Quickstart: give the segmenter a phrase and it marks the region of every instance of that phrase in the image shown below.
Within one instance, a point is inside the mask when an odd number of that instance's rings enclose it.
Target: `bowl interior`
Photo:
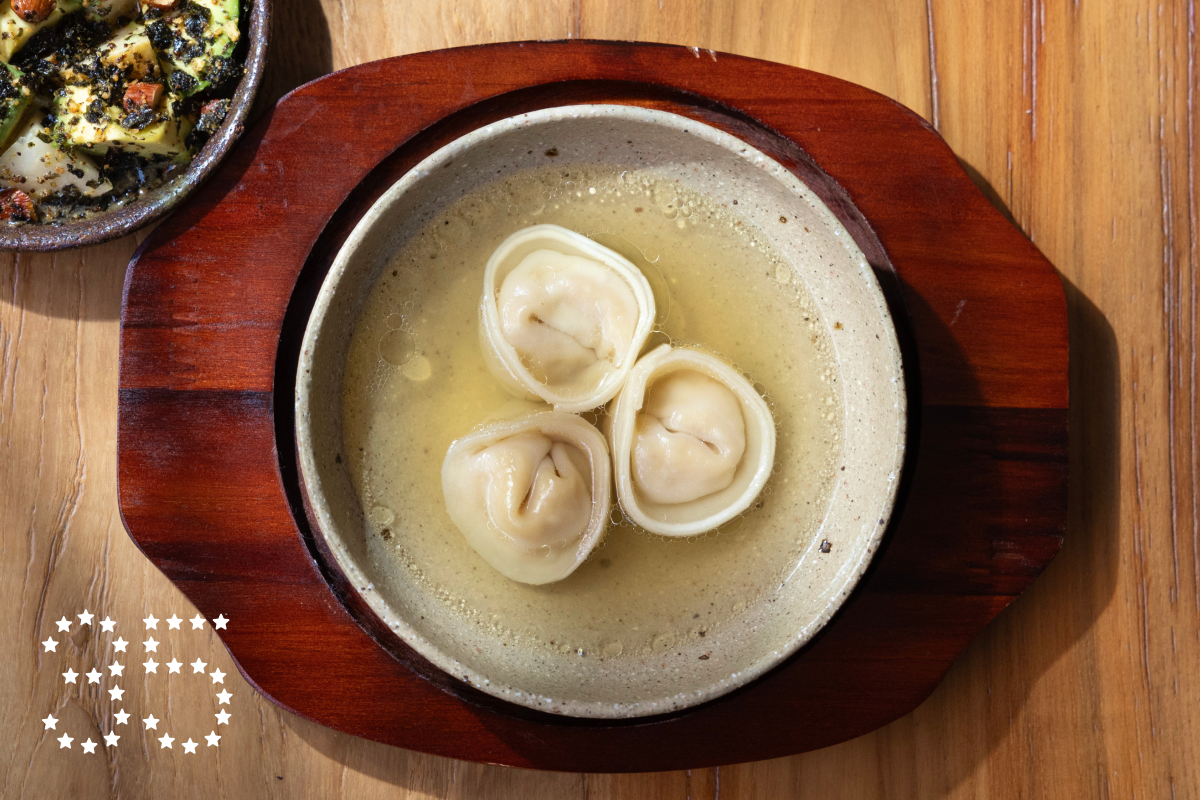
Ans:
[[[620,718],[666,713],[710,700],[761,675],[804,644],[829,620],[860,578],[882,538],[898,486],[904,446],[906,406],[899,348],[887,307],[871,267],[844,227],[818,197],[791,172],[739,139],[685,117],[631,106],[591,105],[539,110],[482,127],[442,148],[405,175],[364,216],[339,253],[314,306],[301,350],[296,391],[296,437],[302,486],[316,536],[363,601],[389,630],[447,673],[497,697],[538,710],[579,717]],[[381,573],[368,548],[364,512],[342,460],[342,392],[347,350],[366,297],[391,256],[430,219],[474,189],[490,181],[545,164],[545,154],[553,148],[558,163],[634,165],[722,202],[736,202],[741,217],[771,242],[789,262],[791,280],[806,287],[829,330],[844,397],[843,446],[832,498],[816,537],[806,533],[796,565],[778,587],[769,587],[735,619],[700,641],[673,645],[652,657],[568,658],[507,642],[447,606],[416,581],[396,580]],[[779,225],[782,216],[797,224]]]

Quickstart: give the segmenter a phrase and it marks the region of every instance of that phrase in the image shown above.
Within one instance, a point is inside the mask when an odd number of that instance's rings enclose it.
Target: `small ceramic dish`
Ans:
[[[242,21],[246,47],[244,55],[244,74],[232,98],[229,111],[221,125],[193,158],[186,171],[131,203],[83,219],[60,223],[40,224],[0,224],[0,250],[33,251],[53,251],[99,244],[126,235],[159,219],[171,211],[208,178],[242,134],[265,70],[270,27],[271,0],[244,0],[250,8]]]
[[[627,718],[671,712],[711,700],[763,675],[807,642],[830,620],[863,575],[883,536],[895,500],[905,448],[906,404],[900,349],[884,297],[867,260],[837,218],[815,194],[791,172],[742,140],[690,119],[660,111],[620,105],[590,105],[546,109],[506,119],[478,129],[445,146],[410,171],[378,200],[345,242],[319,294],[304,337],[296,387],[296,437],[302,489],[315,534],[367,606],[389,630],[442,670],[496,697],[534,709],[576,717]],[[834,475],[836,485],[817,537],[796,542],[802,553],[781,585],[767,590],[731,624],[720,627],[700,642],[686,643],[651,658],[560,658],[516,643],[502,647],[493,636],[448,607],[420,582],[386,579],[368,555],[365,515],[342,458],[342,392],[347,350],[365,298],[393,254],[434,215],[483,184],[540,165],[539,159],[550,147],[557,150],[556,164],[636,165],[714,199],[740,197],[739,214],[787,258],[797,279],[804,282],[828,327],[844,393],[843,450]],[[826,539],[839,543],[831,552],[820,544]],[[778,225],[781,214],[801,224]]]

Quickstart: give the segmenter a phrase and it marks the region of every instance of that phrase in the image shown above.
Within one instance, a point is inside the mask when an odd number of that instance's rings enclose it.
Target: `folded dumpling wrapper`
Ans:
[[[544,584],[560,580],[571,574],[600,542],[609,521],[612,504],[610,460],[606,441],[598,430],[576,415],[555,411],[540,411],[514,419],[492,422],[450,444],[442,468],[442,484],[447,511],[472,548],[492,566],[511,580],[532,584]]]
[[[513,395],[547,402],[560,411],[581,412],[602,406],[618,393],[655,323],[655,304],[651,287],[639,269],[620,254],[566,228],[547,224],[522,229],[505,240],[487,261],[480,312],[480,341],[490,371]]]
[[[714,529],[744,512],[760,494],[773,469],[776,439],[775,424],[767,403],[742,375],[717,357],[698,350],[663,345],[639,359],[610,409],[607,427],[612,452],[618,499],[626,516],[649,532],[669,536],[691,536]]]

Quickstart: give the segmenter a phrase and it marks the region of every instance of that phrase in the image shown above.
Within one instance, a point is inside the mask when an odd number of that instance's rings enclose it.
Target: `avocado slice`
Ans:
[[[68,86],[58,92],[55,99],[58,133],[66,145],[81,148],[90,153],[101,155],[107,153],[110,148],[147,157],[162,156],[173,158],[190,157],[190,149],[185,141],[193,126],[191,116],[181,116],[177,110],[181,99],[176,95],[167,94],[161,101],[149,124],[138,128],[128,127],[121,122],[127,119],[118,107],[105,105],[89,86]]]
[[[239,25],[239,0],[183,0],[177,8],[162,14],[146,12],[146,28],[153,46],[160,52],[171,90],[187,96],[236,76],[237,66],[231,59],[240,37]]]
[[[0,4],[0,61],[7,64],[18,50],[38,31],[48,26],[56,25],[64,15],[80,9],[80,0],[57,0],[55,8],[44,21],[35,23],[25,22],[12,8],[11,0],[3,0]]]
[[[99,59],[102,64],[119,68],[126,80],[161,80],[161,71],[157,55],[143,25],[133,22],[113,34],[111,38],[97,48]]]
[[[15,134],[16,130],[32,100],[32,92],[20,81],[24,74],[11,64],[4,64],[0,71],[0,151],[8,146]]]
[[[84,196],[100,196],[112,190],[111,184],[103,180],[95,163],[84,154],[61,149],[55,144],[52,130],[42,125],[43,116],[42,109],[34,109],[34,113],[27,114],[15,140],[0,156],[0,188],[18,188],[37,199],[70,186],[74,187]]]
[[[120,104],[120,98],[112,95],[120,92],[124,83],[135,81],[164,82],[163,71],[143,25],[133,22],[114,32],[92,49],[70,52],[64,59],[60,53],[53,54],[50,65],[57,68],[57,79],[67,85],[93,85],[106,104]],[[18,61],[25,60],[18,55]]]

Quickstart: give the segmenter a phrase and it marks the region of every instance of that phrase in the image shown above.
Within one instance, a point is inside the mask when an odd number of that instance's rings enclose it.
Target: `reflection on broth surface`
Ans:
[[[384,584],[422,582],[430,595],[504,643],[604,658],[629,657],[663,650],[727,623],[780,583],[814,539],[825,514],[841,448],[842,397],[825,322],[785,261],[730,208],[649,174],[599,167],[527,171],[472,192],[429,223],[398,250],[371,291],[351,340],[343,390],[344,456],[368,520],[368,549]],[[664,343],[685,344],[720,354],[742,372],[770,404],[778,435],[774,473],[749,511],[709,534],[677,540],[653,535],[625,520],[616,508],[606,538],[581,567],[564,580],[536,587],[506,579],[473,551],[446,512],[439,470],[449,445],[499,409],[516,402],[489,372],[480,349],[478,309],[485,265],[494,249],[517,229],[543,223],[565,226],[617,251],[641,269],[655,293],[657,323],[643,353]],[[602,410],[584,416],[599,425]]]

